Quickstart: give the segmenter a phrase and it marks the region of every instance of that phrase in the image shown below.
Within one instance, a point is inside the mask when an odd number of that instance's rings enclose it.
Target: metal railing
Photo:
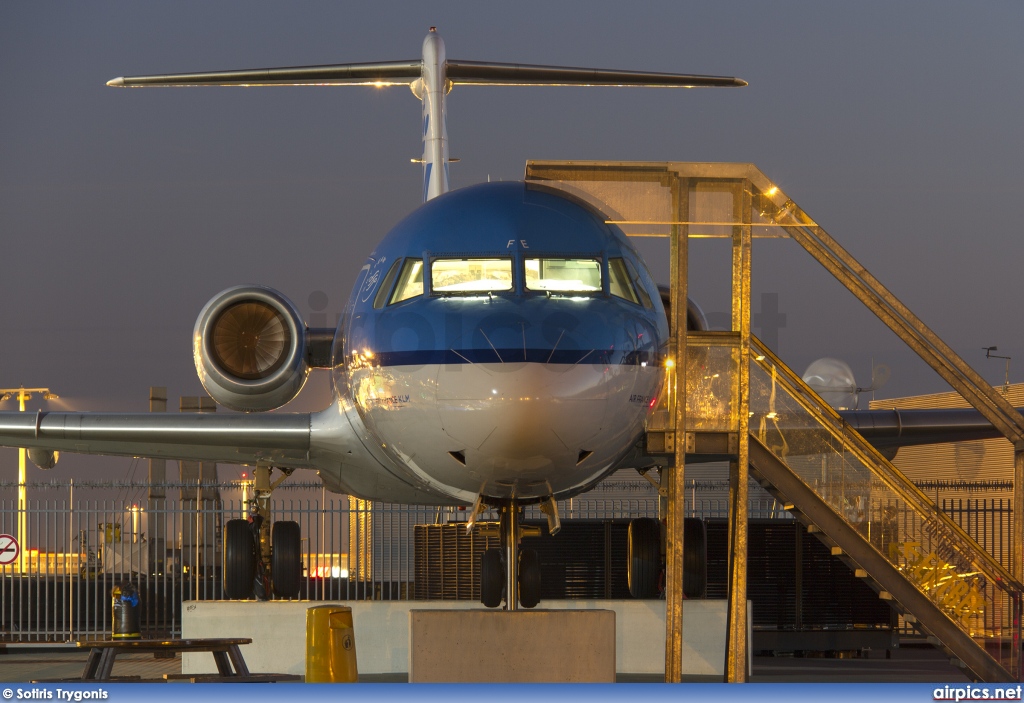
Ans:
[[[31,494],[48,496],[27,501],[27,547],[15,563],[0,567],[0,642],[61,642],[110,633],[111,588],[131,580],[141,591],[140,620],[146,636],[179,636],[183,601],[221,599],[221,531],[226,521],[247,516],[243,499],[202,500],[203,490],[237,490],[238,486],[165,486],[165,498],[144,500],[147,484],[30,484]],[[405,600],[415,598],[415,526],[466,521],[466,510],[364,502],[323,491],[318,484],[285,484],[276,491],[272,506],[273,519],[298,521],[302,535],[303,589],[299,597],[311,600]],[[947,500],[943,508],[997,558],[1008,558],[1006,543],[1011,516],[1009,501]],[[559,503],[562,520],[617,520],[658,515],[657,495],[622,498],[590,498],[586,495]],[[688,481],[686,516],[723,519],[728,516],[727,481]],[[0,533],[15,534],[17,523],[17,501],[3,496],[14,489],[0,484]],[[761,494],[750,499],[750,518],[791,518],[773,498]],[[526,507],[525,520],[544,521],[544,515],[534,506]],[[114,497],[89,497],[114,493]]]
[[[990,655],[1008,676],[1016,677],[1019,661],[1021,588],[1003,564],[959,524],[937,508],[929,498],[855,432],[851,432],[842,420],[765,348],[752,344],[750,372],[751,433],[768,454],[787,467],[798,482],[783,491],[796,502],[796,494],[816,496],[800,507],[801,512],[815,511],[816,520],[839,520],[871,546],[865,550],[853,542],[842,545],[843,551],[858,549],[860,563],[877,582],[887,572],[886,562],[934,606],[934,611],[911,612],[934,634],[936,627],[947,633],[939,638],[951,648],[950,637],[962,639],[964,649],[957,654],[964,659],[971,641]],[[897,581],[887,580],[886,590],[902,585]],[[788,480],[784,474],[776,473],[775,483]],[[821,501],[831,512],[819,510],[815,501]],[[759,470],[772,470],[770,461]],[[979,657],[979,667],[989,660]],[[915,597],[904,590],[904,598]],[[960,629],[960,636],[948,624]]]

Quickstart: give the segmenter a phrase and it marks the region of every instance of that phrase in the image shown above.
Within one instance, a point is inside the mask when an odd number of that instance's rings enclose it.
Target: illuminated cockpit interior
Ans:
[[[525,282],[527,290],[561,292],[598,292],[602,290],[601,271],[601,261],[593,259],[535,258],[525,260]]]
[[[486,258],[458,259],[440,258],[431,262],[431,291],[436,294],[449,294],[511,291],[513,287],[511,258]]]
[[[430,294],[437,296],[484,293],[541,292],[552,294],[598,294],[604,290],[603,260],[599,257],[577,258],[549,257],[526,258],[520,261],[507,257],[477,258],[455,258],[439,257],[429,262]],[[388,271],[375,297],[374,307],[378,309],[424,295],[427,291],[424,282],[424,259],[410,257],[395,262]],[[623,257],[610,257],[608,261],[608,293],[648,309],[652,309],[652,299],[634,265]],[[515,267],[522,265],[519,275],[522,281],[521,292],[516,282]]]
[[[404,260],[398,282],[389,302],[391,304],[403,301],[423,294],[424,290],[423,283],[423,260],[410,258]],[[381,292],[386,292],[393,276],[389,275],[381,288]],[[399,266],[396,261],[395,267]]]

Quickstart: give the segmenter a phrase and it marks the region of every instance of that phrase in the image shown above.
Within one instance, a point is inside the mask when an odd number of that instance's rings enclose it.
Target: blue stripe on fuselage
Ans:
[[[528,362],[532,363],[637,365],[659,363],[667,335],[662,334],[655,312],[619,299],[600,297],[577,301],[539,296],[528,298],[518,296],[498,297],[486,301],[419,296],[379,310],[358,306],[351,318],[346,337],[348,355],[356,353],[383,366],[446,364]]]
[[[660,363],[661,355],[656,352],[609,350],[604,349],[576,350],[504,348],[492,349],[482,349],[416,350],[412,351],[380,352],[376,354],[376,365],[383,367],[417,365],[450,365],[484,363],[516,363],[520,362],[568,365],[585,364],[618,365],[654,365]]]

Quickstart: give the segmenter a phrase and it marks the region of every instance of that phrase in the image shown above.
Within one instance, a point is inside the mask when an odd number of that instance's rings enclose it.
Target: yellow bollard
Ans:
[[[306,666],[305,681],[309,683],[338,682],[355,683],[358,677],[354,632],[351,608],[346,606],[326,605],[308,608],[306,622]]]

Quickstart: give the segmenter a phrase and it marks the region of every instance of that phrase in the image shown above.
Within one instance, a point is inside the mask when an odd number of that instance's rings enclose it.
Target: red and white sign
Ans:
[[[20,547],[17,540],[14,536],[7,534],[0,534],[0,566],[12,564],[16,562],[20,554]]]

